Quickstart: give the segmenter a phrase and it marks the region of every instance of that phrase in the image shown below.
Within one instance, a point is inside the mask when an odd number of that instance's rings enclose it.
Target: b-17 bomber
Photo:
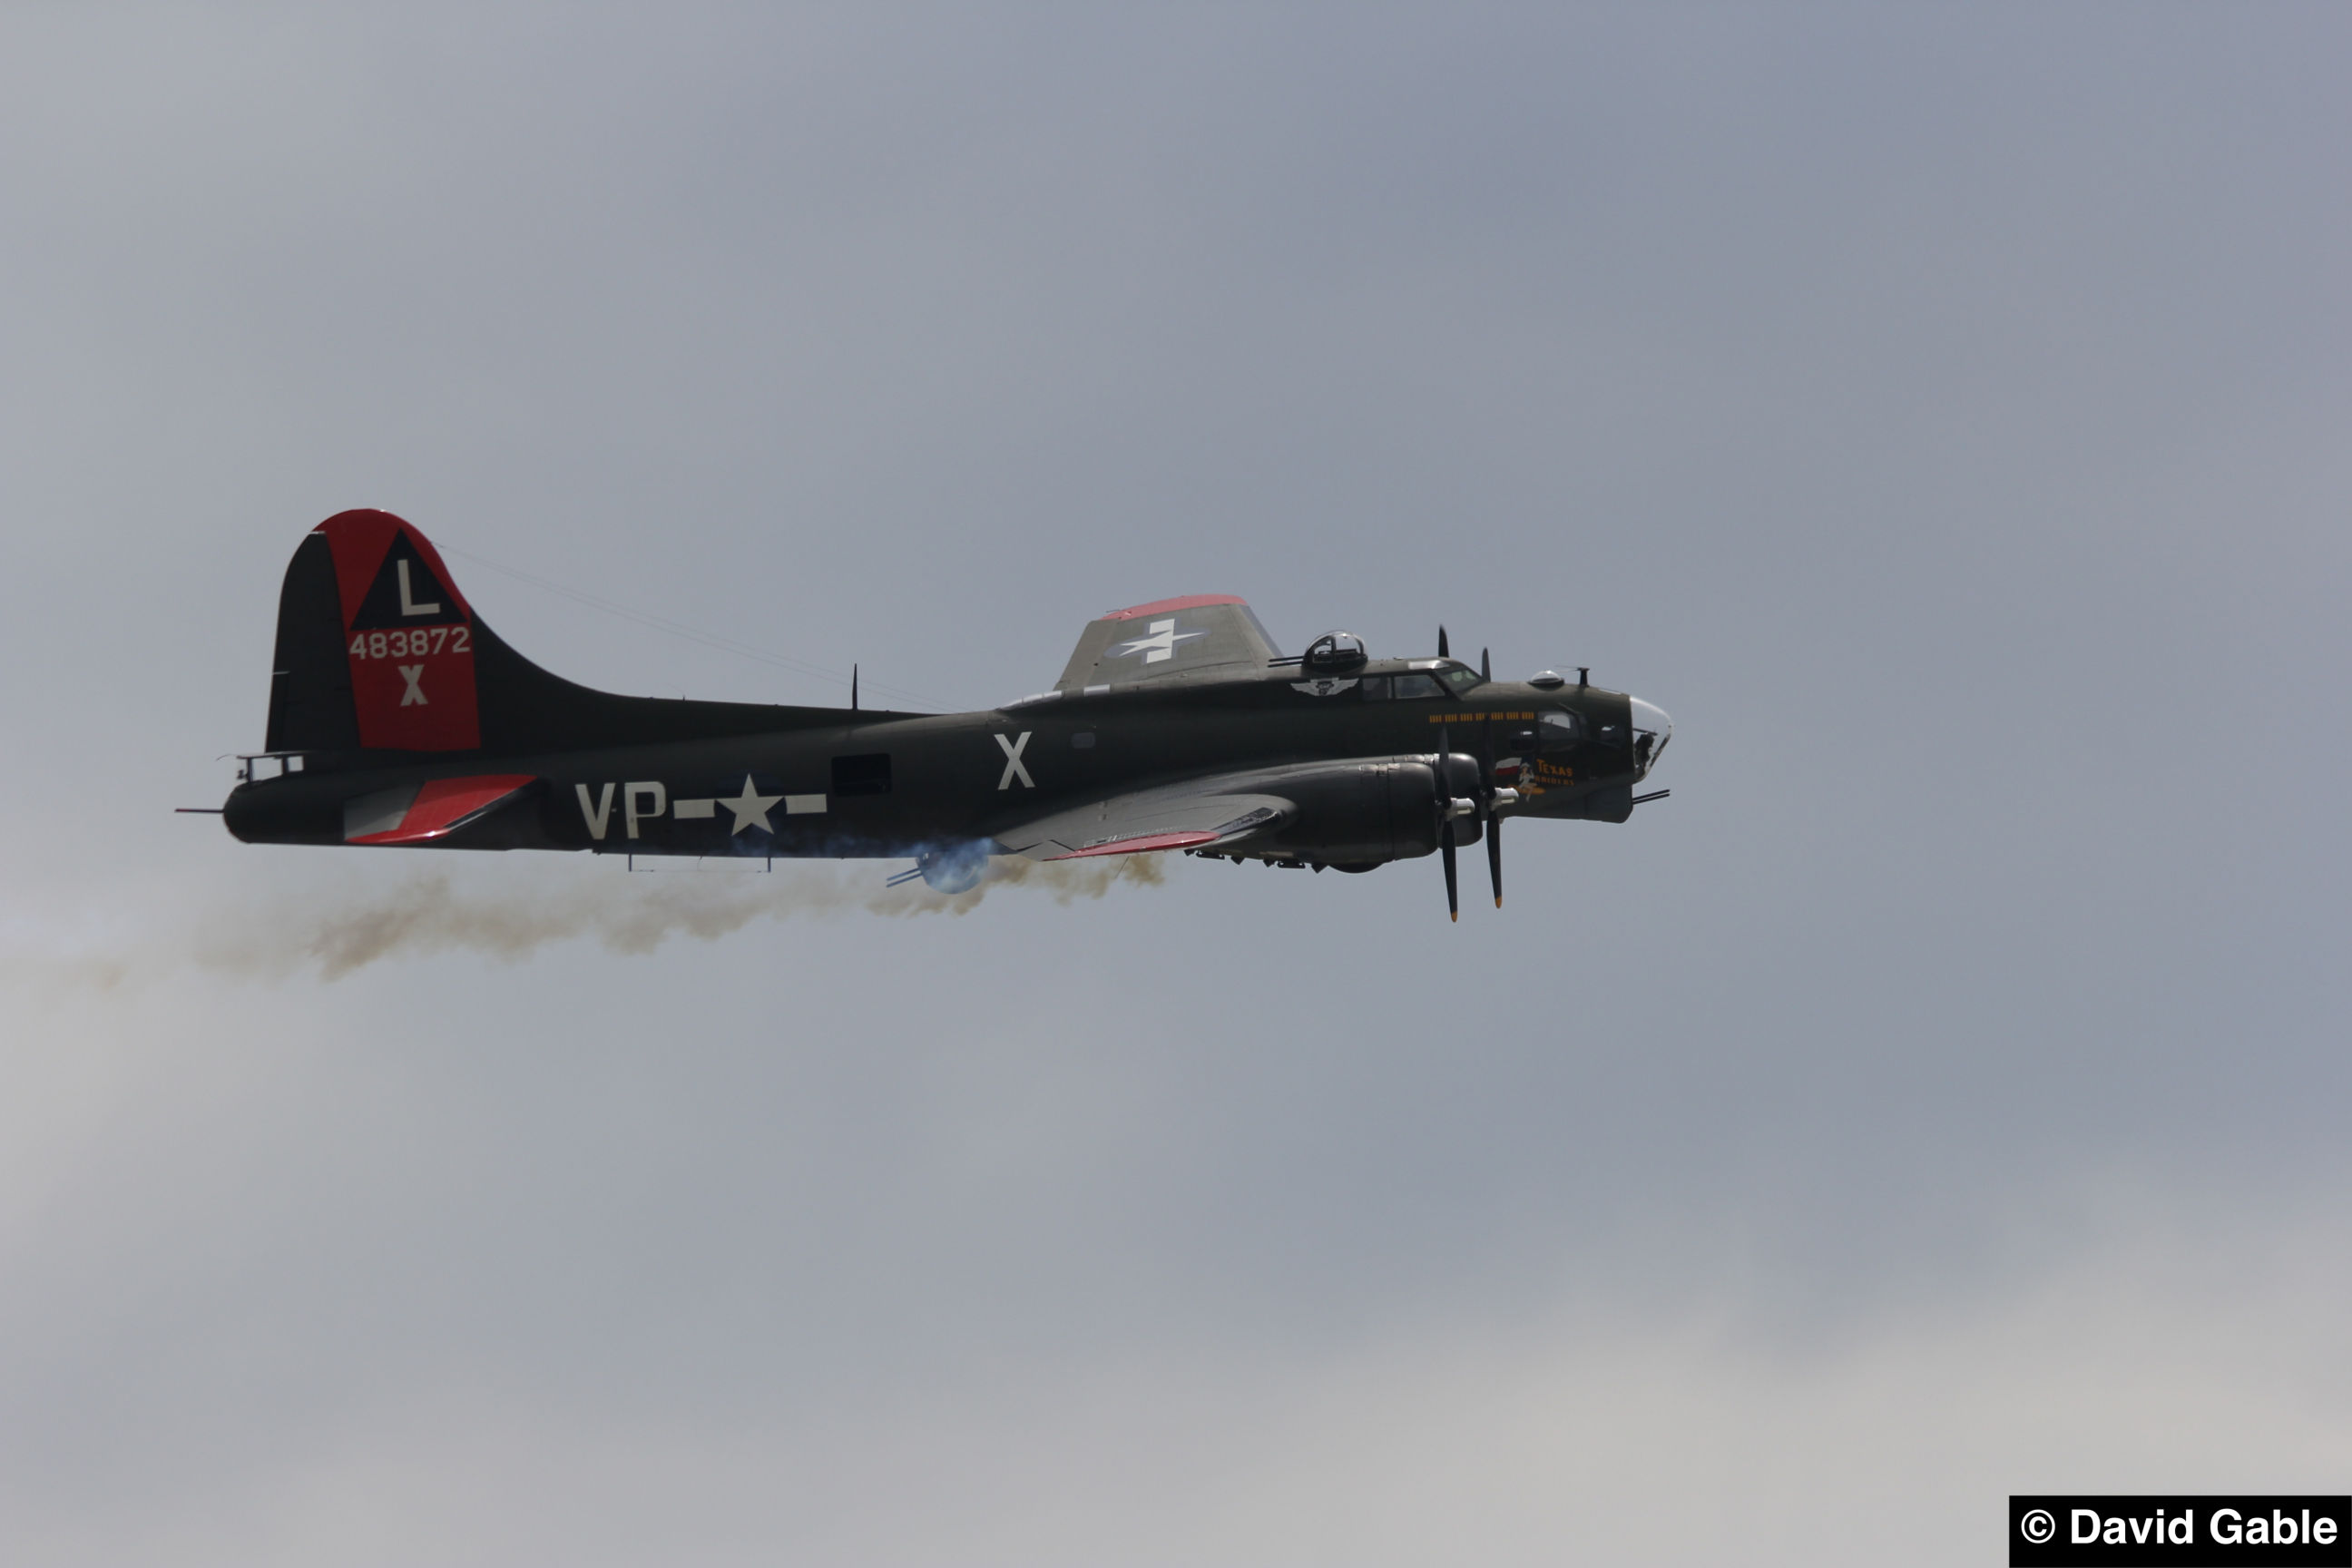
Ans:
[[[982,712],[931,713],[845,709],[630,697],[593,690],[548,673],[516,652],[477,616],[425,534],[390,512],[360,509],[328,518],[297,548],[281,591],[265,750],[246,755],[222,813],[229,831],[247,843],[583,851],[637,856],[903,858],[935,890],[956,895],[978,886],[995,855],[1055,860],[1168,851],[1351,873],[1434,853],[1458,919],[1457,850],[1483,841],[1496,906],[1502,898],[1501,826],[1519,818],[1622,822],[1664,790],[1641,793],[1672,732],[1666,713],[1651,702],[1548,671],[1511,683],[1452,656],[1441,627],[1435,657],[1373,659],[1354,634],[1332,630],[1285,658],[1243,599],[1215,594],[1158,600],[1093,619],[1054,687]]]

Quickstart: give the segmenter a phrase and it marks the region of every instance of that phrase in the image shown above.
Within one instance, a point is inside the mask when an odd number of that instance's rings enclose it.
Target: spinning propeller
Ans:
[[[1458,878],[1455,821],[1464,816],[1475,816],[1484,827],[1491,884],[1496,909],[1502,908],[1502,871],[1500,840],[1501,810],[1518,802],[1518,791],[1496,784],[1496,762],[1492,712],[1481,717],[1475,795],[1468,797],[1454,797],[1448,773],[1452,755],[1445,725],[1440,724],[1433,769],[1433,804],[1451,919],[1458,921]],[[1491,650],[1482,648],[1480,672],[1483,679],[1491,679]],[[1438,657],[1450,658],[1447,633],[1441,624],[1438,639]]]
[[[1453,797],[1447,773],[1451,755],[1445,725],[1440,724],[1433,773],[1433,803],[1438,844],[1444,870],[1450,918],[1458,921],[1458,890],[1454,821],[1468,809],[1475,810],[1475,802]]]

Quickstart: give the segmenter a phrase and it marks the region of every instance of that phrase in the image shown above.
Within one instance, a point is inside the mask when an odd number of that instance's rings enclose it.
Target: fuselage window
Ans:
[[[1541,716],[1544,744],[1550,745],[1568,743],[1581,738],[1584,728],[1578,714],[1567,711],[1545,711]]]
[[[1386,676],[1363,677],[1360,683],[1362,696],[1365,700],[1386,700],[1391,699],[1391,678]]]
[[[835,756],[831,763],[832,793],[841,796],[890,794],[892,786],[891,756],[887,753]]]
[[[1421,673],[1410,673],[1394,677],[1394,694],[1399,700],[1435,697],[1441,695],[1441,687],[1435,676]]]

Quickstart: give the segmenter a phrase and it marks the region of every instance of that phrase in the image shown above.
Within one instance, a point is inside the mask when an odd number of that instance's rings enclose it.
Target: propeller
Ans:
[[[1500,839],[1499,791],[1495,783],[1496,759],[1494,739],[1494,720],[1491,711],[1482,721],[1479,800],[1486,833],[1487,859],[1496,908],[1501,909],[1503,900]],[[1490,649],[1481,648],[1481,676],[1491,679]]]
[[[1439,843],[1446,889],[1450,919],[1458,922],[1458,880],[1454,805],[1446,766],[1450,752],[1445,726],[1440,724],[1434,770],[1433,807],[1436,814]],[[1444,637],[1441,627],[1441,647]]]
[[[1439,658],[1450,658],[1447,634],[1444,626],[1442,623],[1438,629],[1438,640],[1437,654]]]
[[[1503,906],[1500,831],[1501,817],[1494,813],[1490,805],[1486,828],[1489,870],[1496,908],[1499,910]]]
[[[1478,777],[1474,796],[1458,802],[1452,795],[1447,765],[1452,754],[1446,726],[1440,724],[1433,771],[1433,808],[1436,816],[1438,847],[1444,872],[1450,917],[1458,922],[1458,872],[1455,821],[1459,816],[1475,814],[1485,828],[1490,880],[1496,908],[1502,908],[1500,812],[1521,799],[1517,789],[1502,787],[1496,783],[1496,756],[1493,712],[1482,715],[1477,755]],[[1480,669],[1482,679],[1491,679],[1491,649],[1481,648]],[[1440,657],[1450,657],[1445,628],[1439,628]]]

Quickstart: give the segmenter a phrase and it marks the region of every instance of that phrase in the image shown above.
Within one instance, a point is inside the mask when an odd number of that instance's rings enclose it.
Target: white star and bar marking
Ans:
[[[740,834],[754,825],[764,831],[773,832],[767,812],[785,798],[781,794],[772,796],[760,794],[748,772],[740,795],[733,798],[719,797],[715,804],[725,806],[735,816],[731,833]]]
[[[672,816],[679,820],[713,818],[719,806],[725,806],[735,817],[730,833],[740,834],[753,826],[773,833],[768,813],[781,802],[786,803],[787,813],[824,810],[822,795],[813,797],[816,804],[807,805],[812,797],[761,795],[750,774],[746,773],[740,794],[734,797],[682,797],[672,800]]]

